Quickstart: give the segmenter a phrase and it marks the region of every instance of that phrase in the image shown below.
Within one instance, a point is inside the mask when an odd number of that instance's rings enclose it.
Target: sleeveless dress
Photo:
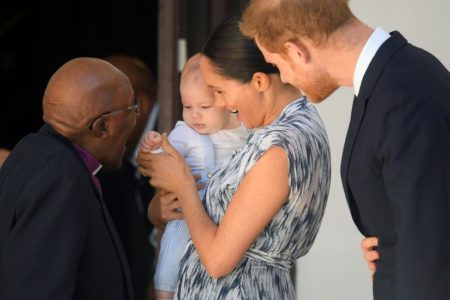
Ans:
[[[331,174],[329,144],[323,124],[316,110],[304,97],[289,104],[272,124],[255,130],[250,134],[247,144],[235,152],[228,164],[214,173],[210,180],[205,197],[205,208],[208,214],[215,223],[219,224],[237,188],[247,173],[263,154],[273,146],[278,146],[284,149],[287,154],[289,163],[289,197],[279,211],[256,239],[234,270],[226,276],[219,278],[210,277],[201,262],[192,240],[188,245],[182,261],[180,278],[174,299],[206,299],[232,299],[259,300],[266,299],[281,300],[296,299],[289,271],[297,259],[308,252],[317,234],[325,208],[329,190]]]
[[[204,135],[197,132],[191,128],[183,121],[178,121],[175,127],[168,136],[169,140],[175,149],[183,156],[190,167],[193,174],[198,174],[202,177],[200,182],[207,186],[209,179],[217,168],[227,162],[235,150],[245,145],[248,135],[248,130],[243,126],[234,129],[222,130],[209,135]],[[190,237],[187,225],[185,220],[171,220],[166,226],[160,242],[160,248],[154,278],[154,286],[156,290],[174,292],[177,286],[181,260]],[[205,189],[197,191],[200,199],[204,199]]]

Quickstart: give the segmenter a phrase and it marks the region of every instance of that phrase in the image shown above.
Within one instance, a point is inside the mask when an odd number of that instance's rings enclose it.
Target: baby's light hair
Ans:
[[[202,84],[206,85],[204,82],[200,73],[200,56],[199,52],[188,59],[183,68],[180,79],[180,89],[185,86],[187,85],[194,84]]]

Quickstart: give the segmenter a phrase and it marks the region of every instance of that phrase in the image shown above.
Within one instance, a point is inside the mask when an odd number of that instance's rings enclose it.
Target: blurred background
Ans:
[[[56,69],[71,58],[83,56],[104,57],[113,54],[123,54],[137,57],[146,63],[157,77],[160,84],[165,82],[160,90],[160,95],[171,112],[159,118],[162,128],[170,129],[179,116],[177,74],[178,59],[199,51],[211,28],[226,16],[232,13],[239,13],[248,1],[217,0],[213,1],[201,0],[80,0],[74,1],[68,0],[52,1],[3,1],[0,10],[0,85],[1,89],[0,104],[0,148],[12,148],[25,134],[38,129],[42,123],[41,99],[47,82]],[[178,49],[179,45],[189,45],[185,47]],[[158,56],[163,57],[158,65]]]

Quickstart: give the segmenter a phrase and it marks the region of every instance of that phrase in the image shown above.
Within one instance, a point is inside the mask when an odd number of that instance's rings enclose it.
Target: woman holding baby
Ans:
[[[282,82],[278,70],[266,62],[254,42],[246,38],[240,33],[237,19],[232,17],[217,26],[206,43],[200,57],[200,68],[204,81],[214,92],[216,102],[235,114],[244,126],[252,130],[247,143],[234,154],[226,165],[216,171],[210,179],[203,202],[199,199],[196,183],[186,162],[164,137],[163,145],[165,150],[164,154],[139,153],[140,172],[151,178],[150,183],[159,189],[169,191],[167,198],[178,199],[192,239],[189,243],[184,255],[175,299],[296,299],[289,271],[297,259],[308,252],[318,231],[325,208],[330,182],[330,155],[328,141],[323,124],[315,108],[293,87]]]

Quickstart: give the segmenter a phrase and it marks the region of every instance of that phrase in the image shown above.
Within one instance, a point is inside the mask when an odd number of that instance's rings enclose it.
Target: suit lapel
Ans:
[[[343,151],[343,155],[341,163],[341,177],[343,182],[344,190],[347,199],[349,202],[350,195],[347,178],[349,164],[354,142],[359,131],[360,126],[363,118],[366,106],[366,101],[359,99],[355,95],[353,102],[350,124],[349,125]]]
[[[123,271],[125,276],[124,276],[128,292],[129,300],[134,299],[134,293],[132,284],[131,279],[131,275],[128,263],[121,241],[109,212],[104,201],[101,196],[99,199],[102,210],[107,226],[109,230],[119,256]]]
[[[398,32],[392,32],[390,37],[379,49],[369,65],[367,70],[363,78],[359,95],[355,97],[352,109],[351,118],[345,142],[341,164],[341,177],[345,194],[350,206],[354,220],[357,224],[358,222],[355,218],[356,215],[354,210],[353,201],[349,188],[348,179],[348,171],[351,159],[354,144],[366,112],[367,105],[377,85],[379,79],[388,63],[389,59],[400,49],[407,44],[406,39]]]

